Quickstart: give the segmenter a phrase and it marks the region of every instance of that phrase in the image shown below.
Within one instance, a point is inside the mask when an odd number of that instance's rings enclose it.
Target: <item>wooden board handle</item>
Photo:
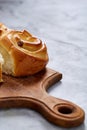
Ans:
[[[44,101],[37,100],[33,98],[20,97],[16,97],[4,98],[0,100],[0,108],[22,108],[20,107],[25,108],[30,108],[35,110],[39,112],[49,121],[57,125],[64,127],[73,127],[78,126],[82,123],[84,119],[84,115],[85,115],[83,110],[78,106],[74,104],[71,102],[57,98],[51,97],[53,96],[48,96],[48,97],[43,100]]]
[[[62,74],[48,68],[45,70],[44,70],[37,74],[33,76],[22,78],[16,78],[9,76],[3,75],[4,80],[4,84],[0,84],[0,108],[18,108],[16,107],[25,108],[30,108],[35,110],[39,112],[49,121],[57,125],[64,127],[72,127],[80,125],[84,120],[85,114],[83,110],[78,106],[68,101],[67,101],[57,98],[50,96],[46,91],[46,89],[56,82],[57,82],[62,79]]]
[[[51,97],[53,96],[49,96],[43,100],[43,105],[44,103],[43,107],[44,111],[43,115],[51,122],[57,125],[64,127],[74,127],[79,125],[83,122],[84,118],[84,114],[85,115],[83,110],[78,106],[71,102],[57,98]]]

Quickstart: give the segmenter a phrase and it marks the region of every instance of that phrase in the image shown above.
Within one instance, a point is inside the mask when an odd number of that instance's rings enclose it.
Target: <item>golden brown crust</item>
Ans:
[[[2,64],[0,62],[0,83],[3,82],[2,75]]]
[[[34,36],[32,35],[28,32],[26,30],[22,31],[18,31],[7,29],[7,32],[6,29],[3,35],[1,35],[0,40],[0,46],[4,48],[8,53],[12,59],[13,61],[13,71],[12,75],[15,76],[25,76],[34,74],[42,70],[46,65],[48,61],[48,57],[46,45],[42,43],[42,41]],[[3,31],[3,25],[0,24],[0,27]]]
[[[7,28],[4,24],[0,23],[0,37],[6,34],[6,32],[7,34],[10,29]]]

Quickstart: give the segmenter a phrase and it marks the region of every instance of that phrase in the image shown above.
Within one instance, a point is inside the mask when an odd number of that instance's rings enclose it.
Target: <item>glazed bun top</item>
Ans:
[[[4,73],[6,73],[15,76],[24,76],[34,74],[40,71],[45,68],[45,67],[48,62],[48,56],[46,44],[45,44],[38,38],[31,34],[27,31],[26,30],[20,31],[10,29],[5,26],[6,25],[0,24],[0,51],[4,59],[4,63],[8,64],[8,62],[7,60],[10,60],[11,62],[10,66],[13,68],[9,69],[8,70],[9,66],[8,68],[5,64],[3,65]],[[9,58],[9,59],[5,56],[7,54]],[[22,68],[23,66],[23,70]]]

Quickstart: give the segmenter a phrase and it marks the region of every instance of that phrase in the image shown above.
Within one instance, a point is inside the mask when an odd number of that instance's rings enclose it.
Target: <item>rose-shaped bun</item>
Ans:
[[[0,52],[4,60],[4,64],[2,65],[2,69],[4,73],[15,76],[25,76],[32,75],[40,71],[45,68],[46,64],[47,64],[48,60],[47,48],[45,44],[43,44],[41,40],[32,35],[28,32],[26,30],[22,31],[18,31],[9,29],[7,28],[2,24],[0,24]]]

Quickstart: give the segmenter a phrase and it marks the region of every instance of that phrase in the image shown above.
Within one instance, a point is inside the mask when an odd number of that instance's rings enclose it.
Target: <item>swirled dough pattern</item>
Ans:
[[[1,24],[0,25],[0,52],[4,60],[4,63],[2,65],[2,69],[4,73],[15,76],[25,76],[32,75],[40,71],[45,68],[46,64],[47,64],[48,60],[47,48],[45,44],[42,43],[42,41],[31,34],[27,31],[26,30],[20,31],[12,30],[7,28],[5,25]]]

